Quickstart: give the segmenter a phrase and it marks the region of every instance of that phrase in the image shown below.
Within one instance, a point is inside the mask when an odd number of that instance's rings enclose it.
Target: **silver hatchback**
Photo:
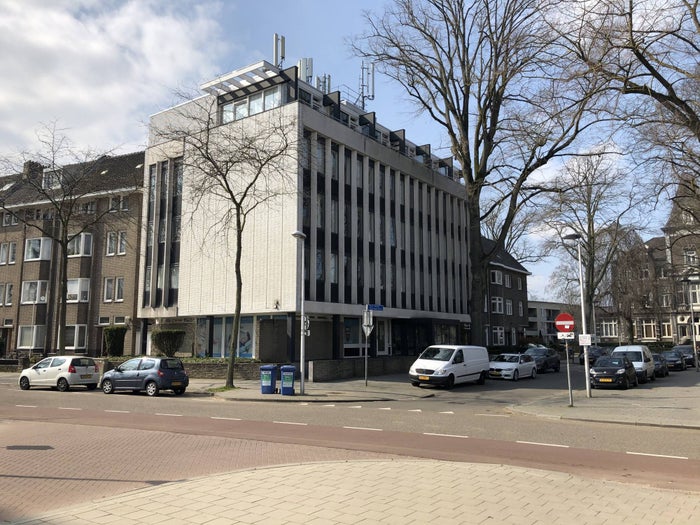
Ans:
[[[76,385],[85,385],[89,391],[97,388],[100,376],[98,366],[92,358],[79,356],[53,356],[41,360],[33,366],[22,371],[18,380],[18,384],[22,390],[27,390],[31,387],[40,386],[54,388],[64,392]]]

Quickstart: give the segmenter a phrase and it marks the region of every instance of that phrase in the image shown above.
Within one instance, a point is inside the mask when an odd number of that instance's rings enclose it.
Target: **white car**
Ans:
[[[40,386],[54,388],[64,392],[76,385],[85,385],[89,391],[96,389],[99,382],[100,375],[98,366],[91,357],[74,356],[58,356],[48,357],[40,361],[33,366],[22,371],[18,380],[18,384],[22,390],[27,390],[31,387]]]
[[[511,379],[516,382],[520,377],[529,377],[533,379],[537,376],[537,364],[533,356],[526,354],[516,354],[504,353],[496,356],[489,364],[489,378],[496,378]]]

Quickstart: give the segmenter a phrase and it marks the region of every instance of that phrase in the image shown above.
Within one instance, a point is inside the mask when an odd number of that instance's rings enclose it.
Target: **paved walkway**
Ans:
[[[617,519],[630,523],[696,524],[700,515],[700,493],[666,490],[631,484],[597,480],[556,472],[500,465],[461,463],[428,460],[388,459],[293,464],[243,470],[169,483],[96,501],[16,523],[56,525],[71,524],[234,524],[421,524],[434,521],[446,524],[597,524]],[[620,400],[618,391],[594,392],[590,399],[581,391],[575,392],[574,407],[569,407],[566,395],[550,395],[527,405],[513,405],[508,409],[540,416],[700,429],[700,375],[690,370],[662,388],[636,389],[633,410]],[[298,395],[263,394],[258,381],[237,381],[237,389],[213,394],[223,398],[265,402],[330,402],[404,399],[435,395],[431,390],[409,386],[404,376],[387,376],[365,380],[352,380],[327,383],[305,383],[305,395]],[[189,393],[210,394],[210,389],[222,386],[222,381],[192,379]]]

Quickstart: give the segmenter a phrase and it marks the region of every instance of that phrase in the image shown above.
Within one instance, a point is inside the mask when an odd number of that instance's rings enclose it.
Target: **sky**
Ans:
[[[0,158],[38,149],[37,130],[54,124],[80,150],[123,153],[145,149],[148,117],[177,103],[176,91],[194,91],[201,84],[228,72],[262,60],[273,61],[273,34],[284,35],[286,45],[284,67],[295,65],[302,56],[314,58],[314,76],[331,75],[332,90],[359,92],[362,60],[352,55],[348,42],[363,32],[365,9],[381,13],[384,0],[266,0],[256,2],[231,0],[0,0]],[[391,129],[406,129],[406,138],[417,144],[431,143],[435,154],[449,156],[449,151],[439,147],[446,142],[443,134],[425,118],[418,117],[400,88],[378,74],[375,80],[375,98],[366,105],[367,110],[376,112],[378,122]],[[527,266],[532,273],[528,280],[531,299],[554,300],[547,291],[551,262]]]

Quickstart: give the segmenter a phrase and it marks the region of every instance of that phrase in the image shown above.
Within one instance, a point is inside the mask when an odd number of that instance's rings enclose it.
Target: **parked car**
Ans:
[[[668,365],[666,359],[664,355],[659,353],[652,353],[653,358],[655,367],[655,377],[665,377],[669,375],[669,370]]]
[[[664,351],[662,355],[664,356],[667,362],[667,365],[670,370],[678,370],[682,371],[686,370],[687,366],[685,359],[682,353],[677,350],[672,349]]]
[[[440,345],[433,345],[425,349],[411,366],[409,370],[409,378],[412,385],[417,387],[423,384],[443,385],[447,388],[452,388],[455,384],[470,381],[475,381],[479,384],[483,384],[488,374],[489,362],[487,348],[478,346]]]
[[[97,387],[99,380],[99,368],[92,358],[72,355],[74,356],[54,356],[43,359],[33,366],[22,371],[18,380],[18,384],[22,390],[27,390],[32,387],[39,386],[54,388],[63,392],[67,391],[73,386],[79,385],[86,386],[88,390],[93,390]]]
[[[532,356],[535,360],[537,367],[537,372],[542,373],[546,372],[549,368],[559,373],[560,367],[560,358],[559,354],[556,350],[542,346],[528,348],[524,353],[524,354]]]
[[[589,367],[593,365],[599,357],[609,355],[607,348],[596,346],[589,346],[588,350]],[[582,365],[584,364],[584,351],[582,347],[579,354],[579,364]]]
[[[622,356],[627,357],[633,364],[636,370],[639,383],[644,383],[655,380],[654,363],[651,352],[647,346],[643,345],[623,345],[615,348],[611,354],[612,357]]]
[[[104,373],[101,382],[102,391],[106,394],[110,394],[118,390],[128,390],[136,392],[144,390],[150,396],[156,396],[162,390],[171,390],[177,395],[183,395],[190,381],[181,360],[177,358],[148,356],[130,359],[115,368]]]
[[[686,363],[689,367],[695,367],[695,356],[694,351],[692,345],[677,345],[672,348],[672,350],[676,350],[680,351],[683,355]]]
[[[619,355],[617,356],[613,355],[611,356],[603,356],[599,358],[590,369],[590,383],[592,388],[603,387],[618,387],[626,390],[630,385],[634,386],[638,386],[638,379],[636,370],[634,365],[627,357]]]
[[[529,377],[535,379],[537,372],[537,364],[533,356],[525,354],[512,354],[504,353],[496,356],[489,364],[489,377],[494,378],[511,379],[516,382],[520,377]]]

